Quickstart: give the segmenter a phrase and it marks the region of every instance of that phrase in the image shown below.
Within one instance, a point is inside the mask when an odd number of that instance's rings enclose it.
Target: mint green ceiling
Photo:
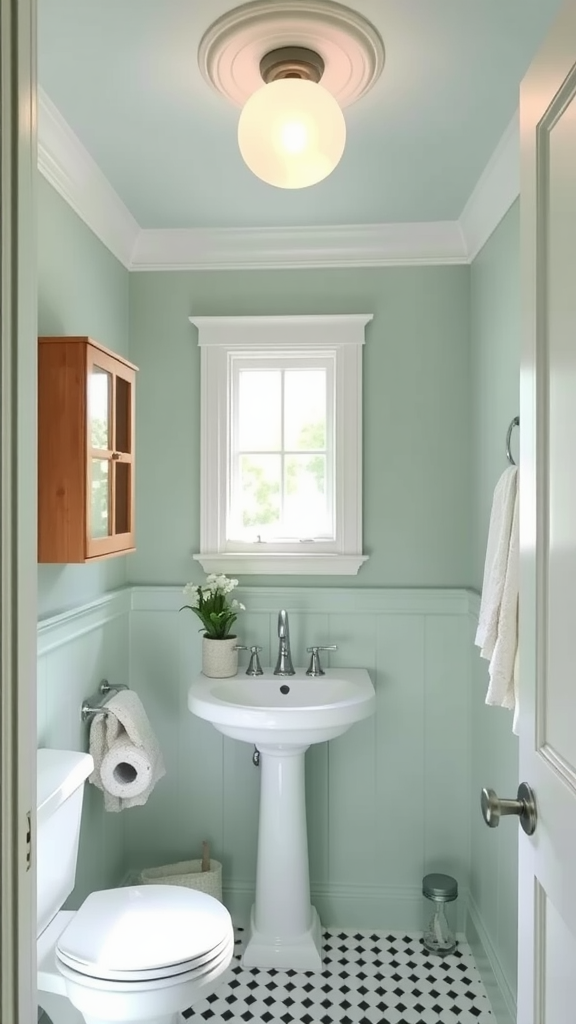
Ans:
[[[310,188],[290,193],[262,183],[244,166],[236,144],[237,110],[210,89],[201,76],[195,59],[200,39],[209,23],[238,4],[229,0],[39,0],[39,81],[143,228],[314,225],[456,219],[516,108],[519,83],[561,0],[350,0],[349,5],[370,19],[382,34],[387,58],[383,76],[368,95],[345,111],[349,138],[342,162],[328,179]]]

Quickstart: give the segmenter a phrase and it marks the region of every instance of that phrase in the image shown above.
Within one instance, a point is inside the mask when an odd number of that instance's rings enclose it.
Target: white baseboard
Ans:
[[[422,929],[422,899],[420,886],[399,887],[388,886],[317,883],[311,885],[311,899],[317,910],[324,926],[397,931],[396,930],[414,931]]]
[[[311,901],[317,910],[323,926],[332,927],[398,931],[420,931],[422,927],[422,898],[420,886],[401,887],[391,886],[322,884],[311,882]],[[248,922],[255,896],[253,882],[231,882],[223,887],[224,901],[236,923]],[[458,932],[463,931],[466,914],[466,895],[462,892],[459,902],[459,918],[457,922]]]
[[[473,897],[469,894],[468,901],[468,914],[466,926],[466,936],[488,995],[497,1024],[516,1024],[516,998],[503,969],[496,950],[486,929],[479,911]]]
[[[420,931],[422,927],[422,901],[421,888],[417,886],[403,887],[367,885],[345,885],[311,882],[311,902],[317,908],[323,927],[331,927],[400,931]],[[223,901],[230,912],[235,924],[248,924],[255,897],[254,881],[249,880],[232,880],[223,885]],[[119,885],[138,885],[140,871],[135,869],[129,869]],[[461,894],[457,925],[458,931],[462,931],[465,919],[466,895]]]

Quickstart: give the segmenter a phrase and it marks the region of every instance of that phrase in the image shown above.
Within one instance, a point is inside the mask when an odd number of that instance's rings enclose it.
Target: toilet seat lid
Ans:
[[[118,976],[127,972],[157,972],[163,970],[169,975],[177,965],[180,971],[194,969],[194,961],[201,965],[233,932],[229,913],[219,901],[205,894],[184,887],[168,885],[146,885],[99,891],[90,894],[58,940],[57,952],[67,964],[82,973],[103,977]]]

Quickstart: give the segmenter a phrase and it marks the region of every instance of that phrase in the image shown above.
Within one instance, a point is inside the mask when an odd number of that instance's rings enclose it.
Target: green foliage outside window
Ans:
[[[279,503],[280,483],[267,478],[265,469],[245,456],[243,460],[244,490],[253,498],[251,509],[245,509],[243,513],[243,527],[267,526],[279,521],[280,514]],[[299,444],[303,456],[310,450],[324,449],[326,444],[325,422],[320,421],[304,425],[300,433]],[[319,494],[325,492],[325,457],[321,455],[310,455],[306,471],[314,476]],[[288,494],[293,494],[297,491],[298,473],[296,461],[288,459],[286,470],[286,490]]]

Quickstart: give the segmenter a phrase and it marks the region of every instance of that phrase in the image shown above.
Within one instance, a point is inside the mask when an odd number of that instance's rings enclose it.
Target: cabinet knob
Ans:
[[[120,459],[121,455],[121,453],[117,452],[112,452],[112,458],[113,460],[117,460]]]

